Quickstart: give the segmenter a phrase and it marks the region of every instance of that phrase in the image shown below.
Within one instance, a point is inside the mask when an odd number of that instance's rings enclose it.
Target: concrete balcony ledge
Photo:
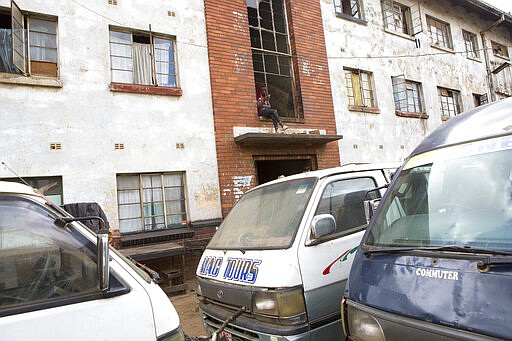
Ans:
[[[324,129],[297,129],[289,128],[285,131],[280,133],[274,133],[272,128],[244,127],[233,127],[234,142],[239,145],[243,146],[276,145],[320,145],[339,140],[344,137],[341,135],[328,135]]]

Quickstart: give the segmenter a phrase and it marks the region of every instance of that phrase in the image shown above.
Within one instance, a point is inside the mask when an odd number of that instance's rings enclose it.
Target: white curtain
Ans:
[[[151,46],[148,44],[137,43],[133,43],[133,80],[135,84],[143,84],[150,85],[152,84],[151,65]]]

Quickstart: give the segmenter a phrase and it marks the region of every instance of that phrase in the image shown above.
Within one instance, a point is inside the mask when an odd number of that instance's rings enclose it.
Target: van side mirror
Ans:
[[[76,221],[94,220],[98,220],[100,224],[100,228],[97,234],[97,273],[99,281],[98,282],[98,288],[100,291],[104,291],[108,290],[109,286],[109,257],[108,228],[106,228],[104,220],[98,216],[87,216],[83,217],[59,217],[55,219],[55,223],[57,226],[64,227],[69,223]]]
[[[321,214],[314,217],[311,226],[311,238],[316,239],[320,238],[327,235],[335,232],[336,228],[336,223],[334,217],[330,214]]]
[[[377,198],[377,199],[368,200],[364,200],[364,205],[365,215],[367,223],[368,224],[373,216],[381,200],[381,198]]]

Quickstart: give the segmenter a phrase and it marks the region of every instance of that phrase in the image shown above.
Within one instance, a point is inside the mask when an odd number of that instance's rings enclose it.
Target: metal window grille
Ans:
[[[472,58],[478,59],[480,57],[478,49],[478,45],[477,38],[476,34],[470,32],[464,31],[463,32],[463,38],[464,40],[467,57]]]
[[[401,4],[395,2],[391,0],[387,0],[382,2],[383,13],[384,19],[385,28],[392,31],[406,34],[411,35],[412,32],[411,27],[411,23],[412,21],[410,8]]]
[[[430,40],[431,44],[440,47],[445,48],[452,49],[452,45],[450,32],[450,28],[449,24],[427,16],[427,23],[430,36]]]
[[[460,92],[452,90],[443,88],[438,88],[438,93],[441,105],[441,112],[442,118],[448,118],[453,117],[457,115],[461,112],[460,99]]]
[[[392,77],[393,89],[395,106],[396,110],[403,112],[416,113],[423,113],[423,101],[421,91],[421,84],[416,82],[410,81],[405,79],[403,75],[395,77]]]

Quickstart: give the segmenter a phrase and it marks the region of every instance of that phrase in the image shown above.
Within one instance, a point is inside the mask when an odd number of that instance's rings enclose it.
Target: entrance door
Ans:
[[[313,169],[313,164],[312,159],[280,159],[278,160],[257,160],[255,161],[257,173],[257,184],[259,185],[278,178],[280,176],[287,176],[299,173]]]

